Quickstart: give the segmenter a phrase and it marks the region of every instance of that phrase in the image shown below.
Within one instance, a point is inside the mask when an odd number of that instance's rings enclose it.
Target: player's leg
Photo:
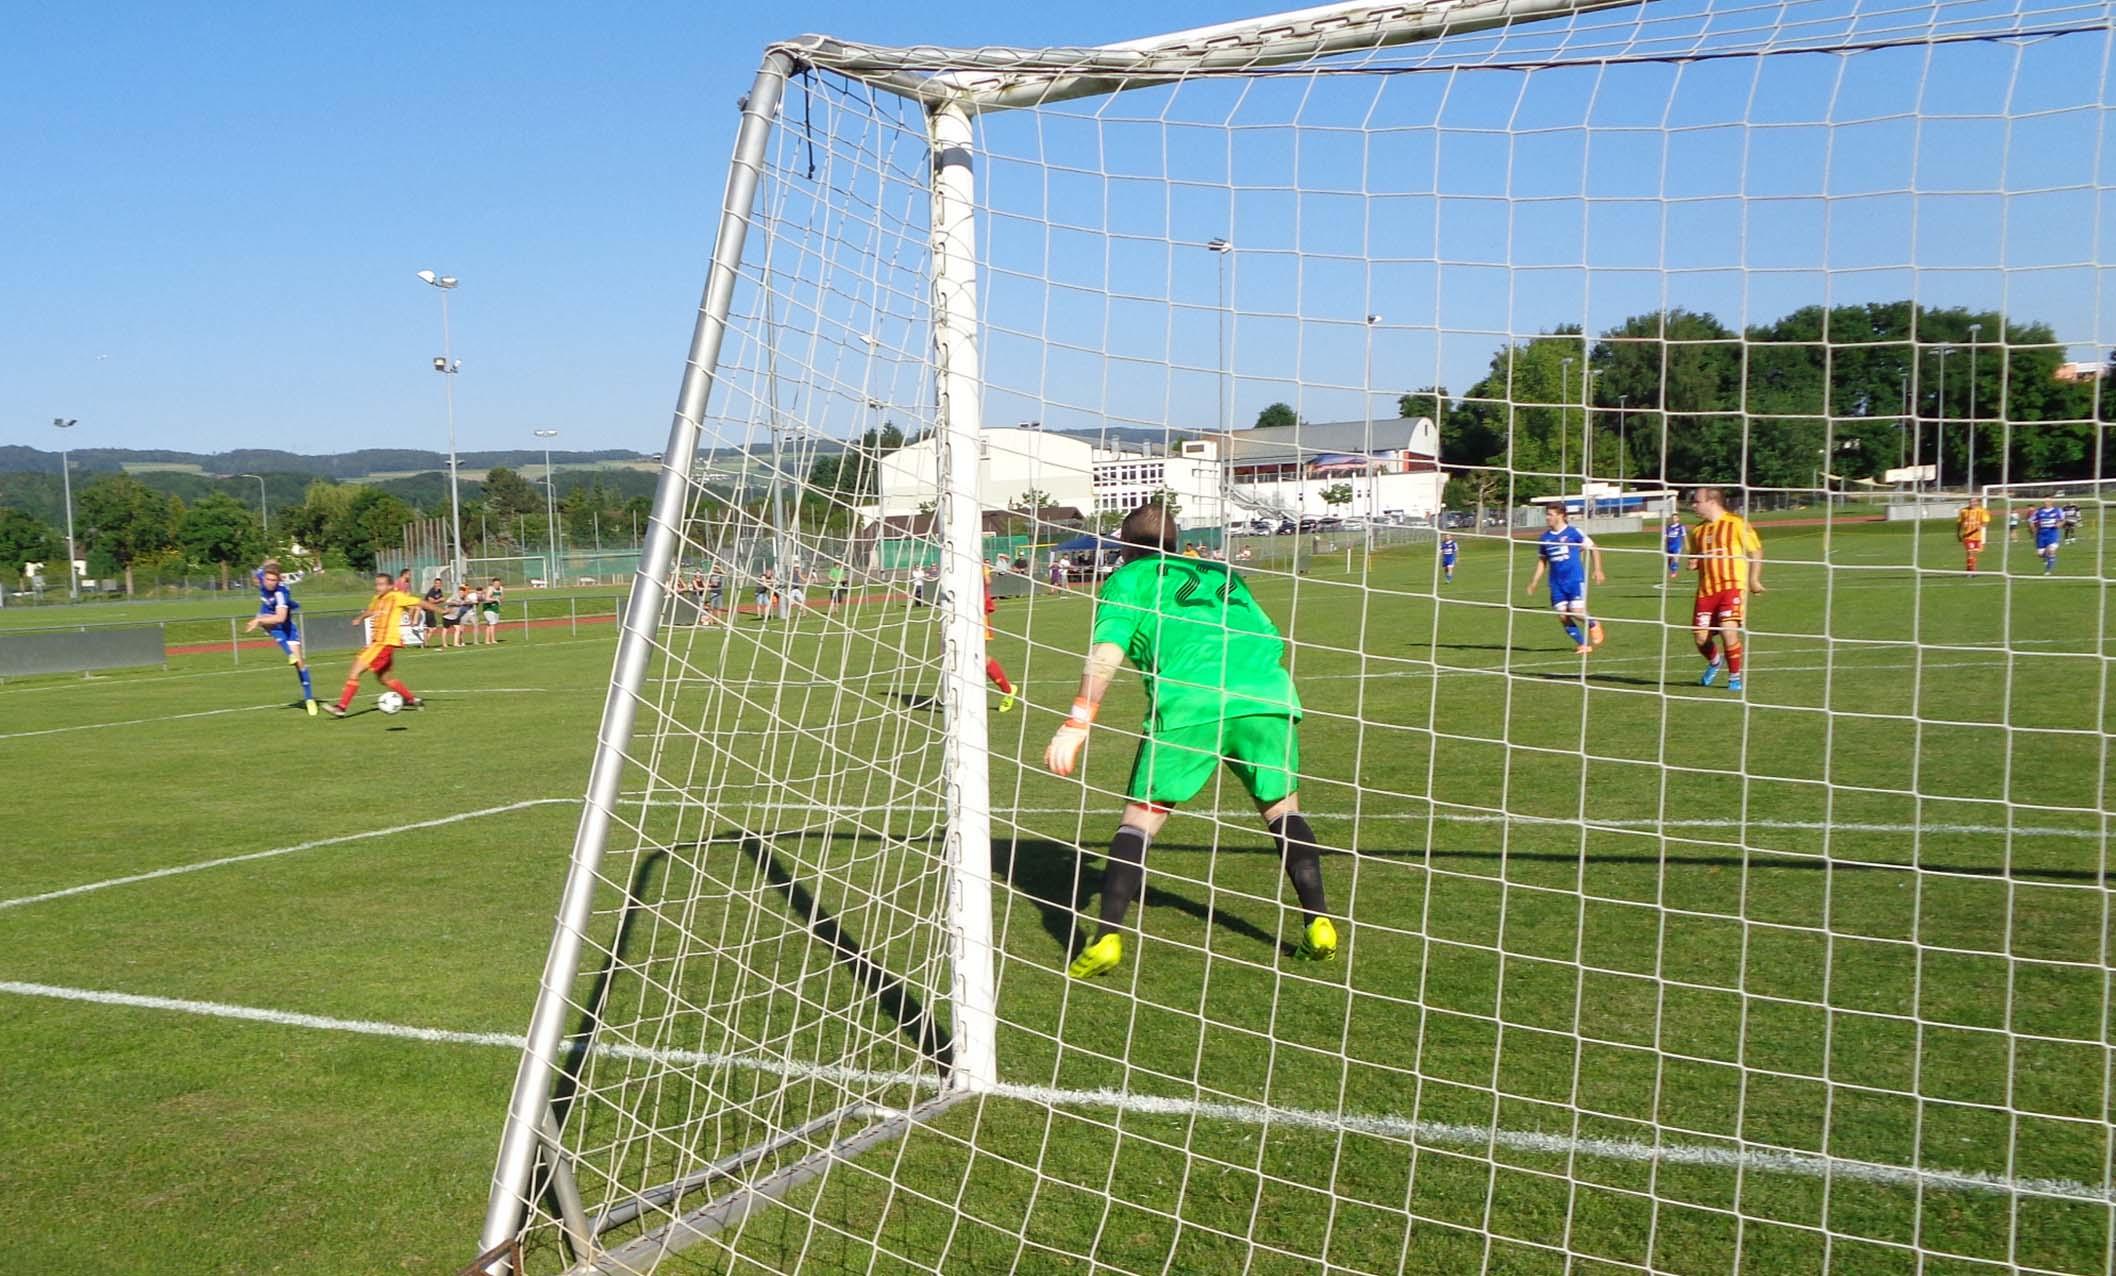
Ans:
[[[1714,613],[1710,598],[1701,594],[1695,602],[1693,622],[1693,639],[1700,653],[1706,661],[1706,667],[1700,679],[1700,685],[1711,686],[1717,678],[1721,665],[1720,656],[1715,647]]]
[[[1175,805],[1195,796],[1218,765],[1219,722],[1147,735],[1140,743],[1127,788],[1128,800],[1109,849],[1101,885],[1096,935],[1067,969],[1071,976],[1082,979],[1105,973],[1121,962],[1127,913],[1143,891],[1145,853]]]
[[[326,708],[335,716],[343,718],[357,693],[361,676],[368,670],[369,663],[382,648],[379,644],[372,644],[355,655],[338,701]]]
[[[304,704],[310,716],[316,716],[317,709],[310,672],[305,660],[303,646],[299,638],[282,638],[281,644],[295,668],[302,690]]]
[[[1724,652],[1729,673],[1728,690],[1737,692],[1743,690],[1743,670],[1744,648],[1741,629],[1742,619],[1738,602],[1720,616],[1721,645]]]
[[[1564,632],[1575,645],[1577,651],[1583,654],[1590,650],[1587,636],[1580,623],[1579,604],[1576,600],[1554,598],[1552,604]]]
[[[401,696],[409,707],[422,708],[424,703],[400,680],[390,675],[393,665],[393,649],[385,647],[370,661],[369,669],[383,686]]]
[[[1248,792],[1278,845],[1285,874],[1294,889],[1303,914],[1302,941],[1294,948],[1294,956],[1307,960],[1331,960],[1337,953],[1338,935],[1329,919],[1320,863],[1320,844],[1299,808],[1297,796],[1299,753],[1297,725],[1291,718],[1271,715],[1249,715],[1227,721],[1223,746],[1229,767]]]

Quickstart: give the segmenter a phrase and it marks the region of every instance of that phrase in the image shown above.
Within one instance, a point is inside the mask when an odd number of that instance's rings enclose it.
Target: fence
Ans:
[[[244,629],[246,617],[220,617],[197,620],[174,620],[147,624],[90,624],[0,630],[0,677],[162,665],[170,656],[225,655],[234,666],[252,663],[284,664],[285,658],[274,641]],[[581,636],[582,632],[613,634],[625,600],[615,596],[508,599],[495,635],[502,642],[553,641]],[[152,651],[140,639],[128,639],[121,659],[70,667],[15,667],[7,651],[41,649],[48,644],[98,653],[108,646],[102,634],[152,633]],[[363,630],[351,623],[357,612],[305,612],[300,614],[307,655],[314,657],[349,652],[364,644]],[[442,628],[436,624],[426,631],[426,646],[440,646]],[[462,629],[465,644],[482,641],[483,627]]]
[[[0,679],[48,674],[87,673],[99,670],[153,666],[167,663],[164,626],[154,624],[125,626],[80,625],[66,628],[0,631]]]

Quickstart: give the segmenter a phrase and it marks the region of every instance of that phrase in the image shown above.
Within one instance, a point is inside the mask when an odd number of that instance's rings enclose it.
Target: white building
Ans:
[[[1016,506],[1031,489],[1044,493],[1052,504],[1086,510],[1093,508],[1093,470],[1099,451],[1087,440],[1028,427],[985,429],[980,437],[978,491],[984,509],[1001,510]],[[930,437],[882,457],[878,466],[878,502],[864,511],[870,520],[912,515],[939,497],[939,440]]]
[[[1429,417],[1362,420],[1255,428],[1230,434],[1233,515],[1404,517],[1421,521],[1440,512],[1446,476],[1439,466],[1437,429]],[[1348,505],[1329,506],[1322,493],[1339,484],[1349,484],[1353,499]]]
[[[1093,466],[1093,505],[1082,507],[1095,515],[1130,512],[1164,490],[1173,494],[1178,524],[1184,528],[1221,525],[1222,473],[1217,440],[1182,440],[1172,452],[1141,444],[1120,444],[1114,449],[1099,451]]]
[[[1439,467],[1437,432],[1431,419],[1381,419],[1245,429],[1223,437],[1229,464],[1221,463],[1223,435],[1177,441],[1173,448],[1127,442],[1099,448],[1088,439],[1023,427],[985,429],[980,437],[979,496],[985,510],[1017,507],[1029,491],[1041,491],[1051,505],[1070,506],[1093,515],[1129,512],[1162,491],[1172,492],[1183,528],[1219,526],[1225,518],[1324,516],[1328,514],[1427,519],[1439,513],[1445,478]],[[880,459],[877,503],[865,509],[869,521],[914,515],[937,500],[940,486],[938,440],[927,438]],[[1330,507],[1322,493],[1340,484],[1351,486],[1351,503]]]

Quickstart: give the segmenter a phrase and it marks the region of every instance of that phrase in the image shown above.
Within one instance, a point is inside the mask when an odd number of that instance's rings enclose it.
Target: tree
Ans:
[[[1351,484],[1347,482],[1340,482],[1322,489],[1320,496],[1325,503],[1333,508],[1348,504],[1354,499],[1354,492]]]
[[[1449,477],[1443,492],[1443,505],[1452,508],[1470,507],[1474,514],[1473,527],[1481,529],[1484,525],[1486,508],[1499,500],[1503,493],[1505,476],[1502,471],[1490,469],[1474,469]]]
[[[173,497],[165,499],[131,476],[123,473],[101,476],[80,489],[77,498],[77,531],[83,547],[105,556],[125,574],[127,595],[134,593],[133,564],[170,547],[174,542]]]
[[[542,512],[545,506],[544,495],[517,472],[507,467],[494,467],[488,471],[482,487],[482,494],[488,512],[497,517],[508,519],[527,514]]]
[[[1162,488],[1147,498],[1147,503],[1162,505],[1169,520],[1175,520],[1180,513],[1181,508],[1177,494],[1172,489]]]
[[[1009,509],[1035,516],[1043,509],[1054,507],[1059,503],[1050,494],[1040,489],[1032,488],[1024,490],[1014,501],[1009,503]]]
[[[349,502],[340,526],[333,531],[338,538],[337,548],[352,566],[365,570],[380,570],[379,554],[393,551],[401,545],[404,525],[416,516],[412,507],[399,498],[373,487],[358,487]]]
[[[239,562],[247,564],[257,560],[264,548],[261,524],[247,506],[231,497],[217,493],[203,498],[184,512],[176,530],[176,539],[193,563],[218,565],[223,589],[229,584],[231,566]]]
[[[64,562],[65,546],[61,531],[19,510],[0,507],[0,579],[12,579],[20,576],[25,562]]]
[[[1254,424],[1257,428],[1270,427],[1290,427],[1299,423],[1299,418],[1291,406],[1282,402],[1274,402],[1260,411]]]

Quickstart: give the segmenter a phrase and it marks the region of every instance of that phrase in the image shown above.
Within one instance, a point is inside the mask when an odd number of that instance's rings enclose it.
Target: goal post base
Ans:
[[[904,1137],[914,1126],[931,1121],[977,1090],[947,1090],[906,1110],[889,1109],[866,1103],[852,1104],[731,1155],[694,1174],[644,1192],[597,1217],[595,1228],[598,1234],[634,1220],[646,1210],[678,1199],[852,1118],[872,1122],[850,1137],[839,1137],[795,1161],[568,1270],[567,1276],[635,1276],[652,1271],[663,1258],[743,1222],[750,1214],[824,1175],[832,1162],[854,1158],[885,1143]]]

